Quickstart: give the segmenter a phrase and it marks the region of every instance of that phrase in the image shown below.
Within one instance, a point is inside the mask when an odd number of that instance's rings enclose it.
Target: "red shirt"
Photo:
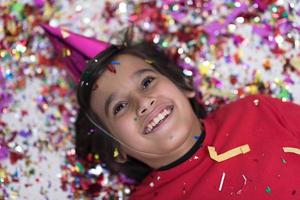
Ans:
[[[204,120],[206,136],[202,145],[193,156],[184,162],[170,169],[163,171],[154,171],[148,176],[144,180],[136,189],[131,196],[131,199],[143,200],[152,199],[159,199],[163,200],[176,199],[199,199],[208,200],[241,199],[245,200],[249,199],[270,199],[275,200],[300,199],[300,155],[293,153],[288,153],[283,151],[283,147],[289,147],[300,148],[300,106],[289,102],[283,102],[277,99],[272,98],[260,95],[256,95],[246,97],[224,106],[213,112]],[[245,144],[249,144],[250,150],[248,153],[237,155],[224,161],[218,162],[211,158],[208,151],[208,146],[214,146],[218,155]]]

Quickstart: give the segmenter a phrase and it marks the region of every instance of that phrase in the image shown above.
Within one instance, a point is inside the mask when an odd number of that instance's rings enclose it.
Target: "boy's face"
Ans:
[[[92,92],[91,101],[92,108],[105,124],[110,132],[122,142],[122,150],[130,155],[154,168],[158,168],[176,160],[187,152],[195,142],[194,136],[200,134],[200,123],[193,111],[187,97],[193,97],[194,92],[183,91],[167,78],[158,72],[149,64],[142,59],[138,57],[130,55],[121,55],[113,60],[117,61],[121,64],[114,65],[117,73],[115,73],[110,70],[105,71],[95,84],[97,88]]]

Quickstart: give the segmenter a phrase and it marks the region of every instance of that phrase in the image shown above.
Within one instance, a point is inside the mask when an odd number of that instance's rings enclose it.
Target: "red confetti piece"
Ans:
[[[108,64],[107,67],[107,69],[111,72],[115,74],[116,73],[116,69],[114,65],[112,64]]]
[[[10,153],[10,160],[11,164],[14,164],[19,160],[24,158],[24,155],[18,152],[12,151]]]

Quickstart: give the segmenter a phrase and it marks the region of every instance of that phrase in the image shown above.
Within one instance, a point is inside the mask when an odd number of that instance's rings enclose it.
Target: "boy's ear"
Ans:
[[[196,92],[194,91],[192,91],[184,90],[184,93],[186,97],[191,98],[195,97],[196,96]]]
[[[120,147],[118,150],[119,151],[118,154],[114,159],[117,163],[122,164],[126,163],[127,161],[127,155],[124,150],[123,151]]]
[[[191,98],[195,97],[196,96],[196,92],[193,90],[194,91],[184,90],[184,93],[186,97]],[[188,77],[185,77],[184,79],[187,85],[188,84],[192,89],[193,87],[193,79]]]

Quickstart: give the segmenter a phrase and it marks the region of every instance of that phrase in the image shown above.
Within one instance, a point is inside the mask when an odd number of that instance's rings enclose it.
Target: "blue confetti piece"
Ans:
[[[114,64],[119,65],[121,63],[117,61],[111,61],[111,64]]]
[[[194,136],[194,139],[197,140],[201,137],[199,136]]]

